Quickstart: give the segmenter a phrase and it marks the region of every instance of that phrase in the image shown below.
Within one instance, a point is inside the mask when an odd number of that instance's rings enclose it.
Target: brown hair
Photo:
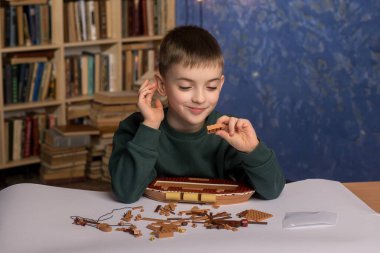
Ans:
[[[161,43],[159,57],[159,72],[164,78],[168,70],[173,64],[183,64],[183,66],[191,68],[197,66],[220,66],[223,70],[224,62],[223,54],[220,47],[216,39],[205,29],[195,26],[181,26],[175,28],[168,32]]]

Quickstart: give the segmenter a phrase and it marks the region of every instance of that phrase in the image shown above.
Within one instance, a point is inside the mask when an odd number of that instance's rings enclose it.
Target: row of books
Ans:
[[[158,66],[157,61],[158,63],[158,44],[151,42],[144,42],[142,43],[137,43],[125,44],[123,47],[123,69],[126,71],[123,71],[123,77],[125,90],[138,90],[141,83],[145,80],[154,80],[154,75],[157,70]]]
[[[40,144],[43,138],[45,129],[48,129],[56,125],[56,116],[53,114],[40,113],[38,114],[30,114],[23,116],[15,117],[6,119],[4,124],[6,143],[8,148],[5,150],[8,161],[16,161],[33,156],[38,156],[40,153]]]
[[[123,37],[136,36],[150,36],[163,34],[166,30],[165,23],[166,15],[166,9],[167,5],[166,0],[122,0],[122,33]]]
[[[114,78],[114,55],[110,54],[84,52],[80,55],[67,56],[65,59],[66,83],[66,97],[71,97],[85,95],[92,95],[97,92],[102,91],[112,91],[115,83]]]
[[[111,1],[101,0],[79,0],[75,1],[64,1],[64,40],[67,42],[85,41],[103,39],[112,37],[112,12]]]
[[[4,33],[4,43],[5,47],[26,46],[34,45],[51,44],[51,6],[47,0],[43,1],[40,0],[36,1],[31,0],[28,5],[21,5],[20,2],[14,1],[3,1],[10,4],[4,6],[4,22]],[[36,2],[42,4],[32,4]]]
[[[18,64],[4,63],[4,103],[9,104],[42,101],[55,98],[55,77],[53,69],[55,68],[54,63],[50,61],[44,62],[24,63]]]

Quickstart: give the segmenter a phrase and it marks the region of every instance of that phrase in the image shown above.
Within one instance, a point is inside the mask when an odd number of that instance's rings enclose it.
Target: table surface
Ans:
[[[377,212],[380,213],[380,181],[371,181],[369,182],[360,182],[344,183],[342,184],[346,187],[370,207]]]
[[[343,184],[335,181],[315,179],[294,182],[286,185],[279,198],[268,201],[253,198],[241,204],[221,206],[217,209],[197,204],[198,208],[207,208],[216,213],[225,211],[234,216],[244,210],[255,209],[273,214],[266,225],[250,225],[237,231],[205,229],[200,223],[198,227],[186,226],[186,233],[176,233],[174,238],[150,240],[150,231],[147,227],[148,221],[132,221],[143,233],[143,237],[135,238],[128,234],[115,231],[111,233],[104,233],[90,226],[81,226],[73,225],[72,216],[79,216],[96,219],[107,213],[106,222],[110,224],[117,224],[125,211],[134,206],[143,206],[145,211],[134,211],[133,215],[140,213],[145,217],[162,219],[162,215],[154,212],[159,202],[142,197],[131,206],[117,202],[109,192],[95,192],[32,184],[21,184],[12,186],[0,191],[0,238],[1,252],[26,252],[31,253],[60,252],[92,253],[101,252],[112,252],[167,253],[176,252],[187,253],[215,251],[219,253],[245,252],[253,249],[258,252],[276,252],[283,251],[296,253],[301,252],[315,253],[326,252],[335,252],[356,253],[362,251],[369,253],[378,253],[380,246],[380,216],[363,201],[352,193],[351,189],[359,195],[361,186],[368,190],[363,199],[376,195],[372,183]],[[309,218],[303,221],[307,226],[303,228],[282,228],[285,215],[298,212],[315,214],[328,213],[338,214],[336,224],[332,226],[324,226],[324,219]],[[175,212],[191,209],[194,204],[178,203]]]

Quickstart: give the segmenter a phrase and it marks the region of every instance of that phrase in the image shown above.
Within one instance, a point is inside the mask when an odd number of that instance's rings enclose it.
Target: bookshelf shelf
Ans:
[[[50,50],[54,50],[59,49],[60,46],[58,45],[41,45],[37,46],[33,46],[13,47],[2,48],[1,51],[3,53],[9,53],[20,52],[37,51]]]
[[[7,112],[25,110],[34,109],[48,107],[56,106],[60,106],[62,103],[62,101],[41,101],[43,102],[26,103],[10,105],[5,105],[4,108],[4,112]]]
[[[90,101],[93,99],[93,96],[80,96],[78,97],[74,97],[68,98],[66,99],[66,103],[70,104],[71,103],[79,102]]]
[[[25,158],[21,160],[17,161],[13,161],[5,163],[0,165],[0,170],[2,169],[6,169],[14,167],[29,165],[38,163],[40,162],[40,158],[38,156],[34,156],[34,157]]]
[[[131,90],[133,86],[126,77],[126,60],[125,45],[151,42],[157,46],[165,32],[175,26],[175,0],[159,0],[155,1],[133,0],[23,0],[20,7],[18,0],[0,0],[0,81],[2,85],[0,92],[0,169],[7,169],[20,166],[39,163],[40,159],[38,155],[32,154],[14,158],[9,152],[21,152],[10,148],[10,138],[17,134],[22,139],[25,132],[14,132],[13,124],[21,124],[21,131],[25,128],[26,120],[31,117],[45,120],[47,125],[59,124],[64,125],[69,123],[68,108],[89,104],[97,91],[116,91]],[[94,74],[94,81],[88,81],[88,91],[82,84],[86,79],[79,75],[80,84],[78,93],[76,84],[71,78],[72,69],[68,58],[77,58],[81,76],[83,71],[82,64],[84,58],[97,60],[102,57],[101,64],[107,68],[107,86],[95,86],[97,81]],[[30,17],[32,8],[42,10],[48,8],[48,27],[41,17]],[[140,8],[146,4],[145,8],[153,8],[154,12],[144,12]],[[126,15],[128,9],[128,15],[133,15],[133,25]],[[66,11],[73,7],[77,14]],[[93,71],[87,73],[96,73],[96,62]],[[145,14],[153,13],[154,19]],[[138,30],[136,22],[140,24]],[[129,9],[133,6],[138,9]]]
[[[101,39],[103,40],[92,41],[74,42],[66,43],[65,42],[64,47],[68,48],[73,47],[80,47],[87,46],[100,45],[113,44],[118,43],[118,40],[116,39]]]
[[[131,42],[137,42],[154,41],[159,41],[164,37],[161,35],[156,35],[154,36],[146,36],[134,37],[124,38],[123,37],[122,42],[126,43]]]

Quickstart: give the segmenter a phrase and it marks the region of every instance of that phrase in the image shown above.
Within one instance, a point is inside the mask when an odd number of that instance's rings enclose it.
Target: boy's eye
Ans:
[[[189,86],[179,86],[179,89],[182,90],[188,90],[192,88]]]
[[[218,88],[213,86],[211,87],[207,87],[207,89],[212,90],[216,90]]]

